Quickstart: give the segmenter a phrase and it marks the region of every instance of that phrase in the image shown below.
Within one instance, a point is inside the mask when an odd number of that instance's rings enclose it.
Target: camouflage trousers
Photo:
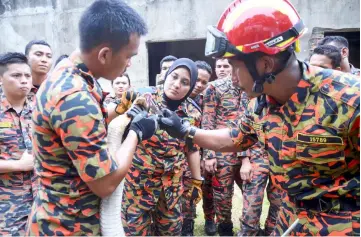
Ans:
[[[182,224],[181,202],[179,200],[172,208],[168,208],[166,202],[164,191],[162,190],[159,196],[159,198],[155,206],[149,205],[144,205],[147,201],[140,198],[129,198],[123,194],[122,211],[122,222],[126,236],[181,236]],[[126,186],[124,190],[126,192]]]
[[[283,192],[275,187],[269,178],[269,161],[266,153],[262,153],[262,150],[254,150],[250,160],[253,172],[251,182],[248,183],[244,182],[241,189],[243,193],[243,206],[242,215],[240,219],[241,229],[238,233],[239,236],[255,236],[261,233],[260,230],[260,220],[264,196],[264,192],[267,191],[267,197],[270,203],[268,214],[265,225],[265,235],[270,235],[274,229],[278,218],[279,210],[281,205]]]
[[[267,197],[270,204],[268,213],[265,224],[265,235],[269,236],[274,232],[277,222],[279,218],[279,213],[283,200],[284,200],[285,192],[279,189],[273,184],[271,179],[270,178],[268,183],[267,190]]]
[[[193,200],[190,200],[187,196],[193,185],[192,184],[192,179],[191,172],[188,166],[184,166],[183,179],[184,192],[183,193],[181,199],[182,207],[182,211],[183,219],[192,219],[192,220],[196,218],[196,205]]]
[[[33,201],[33,198],[31,190],[31,184],[30,179],[27,185],[24,179],[24,185],[16,187],[17,186],[9,187],[0,187],[0,236],[10,235],[13,236],[25,236],[25,229],[28,218],[30,214]]]
[[[203,194],[203,208],[206,221],[207,220],[212,220],[216,217],[217,223],[232,223],[231,215],[232,207],[232,199],[234,191],[234,181],[241,188],[242,182],[239,174],[240,166],[236,165],[229,165],[227,166],[217,167],[217,170],[214,175],[210,173],[206,172],[205,177],[205,181],[202,188]]]
[[[360,236],[360,210],[350,211],[344,211],[333,209],[327,212],[318,212],[310,210],[311,209],[296,208],[294,203],[292,203],[286,195],[279,213],[279,218],[275,230],[272,234],[274,236],[281,236],[298,218],[299,221],[289,234],[291,236]]]

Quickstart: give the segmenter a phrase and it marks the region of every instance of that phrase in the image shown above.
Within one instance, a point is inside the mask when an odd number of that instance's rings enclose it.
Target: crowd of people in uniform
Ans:
[[[292,4],[285,0],[261,1],[235,1],[227,7],[216,27],[208,27],[206,55],[216,58],[214,68],[206,62],[168,55],[160,63],[160,70],[155,87],[136,88],[126,71],[132,57],[138,53],[140,38],[147,33],[147,25],[138,13],[121,0],[97,0],[84,11],[79,22],[80,48],[69,55],[63,55],[53,64],[53,49],[46,41],[34,40],[28,43],[24,52],[11,52],[0,54],[0,234],[18,236],[69,235],[101,235],[100,218],[100,200],[110,195],[124,181],[121,216],[125,235],[130,236],[193,236],[196,215],[204,215],[206,235],[234,236],[261,236],[300,235],[305,236],[348,235],[357,236],[360,232],[360,207],[359,202],[360,172],[359,133],[360,71],[349,62],[349,44],[343,36],[328,36],[322,39],[305,62],[298,60],[295,54],[299,49],[299,39],[306,28]],[[122,144],[114,158],[107,149],[108,124],[121,113],[133,118],[125,131]],[[234,234],[232,218],[232,200],[235,184],[242,190],[243,204],[239,232]],[[264,229],[259,226],[264,196],[267,196],[270,206]],[[113,93],[105,93],[97,81],[100,77],[111,81]],[[151,104],[146,108],[132,102],[146,94],[151,94]],[[203,213],[196,213],[196,205],[203,199]],[[263,27],[266,21],[271,27]],[[211,81],[213,73],[217,79]]]

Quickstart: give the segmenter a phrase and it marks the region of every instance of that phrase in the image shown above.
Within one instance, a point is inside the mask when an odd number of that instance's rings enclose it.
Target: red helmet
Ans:
[[[306,29],[298,13],[288,0],[236,0],[229,5],[222,15],[218,23],[217,28],[208,27],[209,31],[207,41],[208,51],[206,46],[206,55],[210,56],[227,57],[232,57],[237,53],[246,54],[256,52],[262,52],[266,54],[273,55],[278,53],[284,50],[294,43],[296,43],[296,51],[299,51],[299,43],[298,39],[305,33]],[[221,42],[223,37],[228,42]],[[224,52],[222,56],[220,52],[215,52],[220,50]]]

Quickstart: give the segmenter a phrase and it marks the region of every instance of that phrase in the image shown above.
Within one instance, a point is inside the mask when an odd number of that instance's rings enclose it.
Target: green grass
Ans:
[[[241,190],[240,190],[236,184],[234,185],[235,189],[235,190],[233,198],[232,213],[232,219],[234,227],[234,231],[235,235],[239,230],[240,228],[240,224],[239,219],[240,218],[242,214],[243,198]],[[194,235],[197,236],[204,236],[206,235],[204,231],[204,223],[205,223],[202,205],[202,201],[197,206],[197,217],[195,220]],[[260,223],[262,228],[264,228],[264,224],[267,216],[269,207],[269,203],[265,194],[262,210],[261,220]]]

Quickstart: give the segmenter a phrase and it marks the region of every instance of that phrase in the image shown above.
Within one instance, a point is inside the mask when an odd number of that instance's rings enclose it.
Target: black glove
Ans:
[[[182,139],[184,140],[187,134],[190,127],[189,123],[185,123],[176,113],[168,109],[162,109],[162,114],[164,116],[160,118],[159,121],[160,128],[166,131],[171,136],[175,138]]]
[[[147,139],[151,138],[156,131],[158,126],[158,116],[154,115],[148,116],[146,111],[143,111],[136,115],[130,125],[129,130],[133,130],[137,135],[138,139],[138,143],[139,143],[143,140],[147,140]]]
[[[146,110],[143,106],[139,105],[133,105],[127,112],[126,114],[133,119],[134,119],[134,117],[143,111],[147,111]]]

